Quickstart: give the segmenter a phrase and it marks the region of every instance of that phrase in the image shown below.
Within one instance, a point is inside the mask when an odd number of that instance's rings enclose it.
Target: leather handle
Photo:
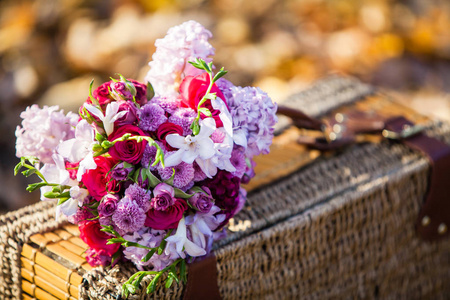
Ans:
[[[222,298],[219,291],[218,282],[217,261],[214,253],[210,253],[208,256],[189,265],[187,282],[185,290],[183,300],[198,300],[202,299],[221,300]]]

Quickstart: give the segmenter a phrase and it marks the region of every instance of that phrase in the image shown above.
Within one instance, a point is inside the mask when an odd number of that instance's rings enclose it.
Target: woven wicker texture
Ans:
[[[265,181],[271,175],[262,173],[254,178],[256,183],[266,185],[251,192],[245,208],[235,217],[227,238],[216,244],[214,249],[218,260],[219,286],[225,299],[368,298],[443,298],[450,293],[450,243],[448,239],[436,244],[427,244],[416,238],[413,227],[427,188],[428,162],[417,153],[399,144],[383,143],[356,145],[331,156],[317,156],[305,151],[304,157],[297,158],[301,163],[297,165],[290,160],[279,170],[273,169],[277,179]],[[53,203],[44,202],[0,218],[2,269],[0,281],[2,299],[18,298],[21,294],[20,261],[21,244],[28,242],[31,234],[53,230],[63,224],[54,221]],[[372,89],[353,80],[335,77],[321,82],[310,90],[290,97],[289,105],[301,108],[310,115],[317,116],[327,113],[341,105],[348,104],[371,93]],[[80,298],[103,299],[115,299],[120,292],[120,285],[137,270],[129,263],[108,270],[98,268],[86,273],[80,289]],[[161,287],[150,297],[143,291],[129,299],[155,298],[178,299],[182,296],[182,286],[176,285],[169,290]],[[429,133],[450,142],[450,128],[447,124],[428,123]],[[312,161],[309,165],[297,170],[301,164]],[[374,108],[381,101],[369,104]],[[142,287],[151,279],[145,278]]]

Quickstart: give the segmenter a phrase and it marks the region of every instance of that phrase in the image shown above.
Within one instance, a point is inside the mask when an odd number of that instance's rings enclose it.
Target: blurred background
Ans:
[[[0,8],[0,212],[15,209],[39,200],[39,192],[29,193],[24,190],[28,181],[21,176],[13,177],[13,167],[19,161],[15,156],[15,128],[20,122],[19,114],[26,106],[36,103],[40,105],[58,105],[66,111],[76,110],[87,97],[89,82],[95,78],[95,87],[117,73],[143,81],[153,52],[155,40],[163,37],[170,27],[191,19],[197,20],[214,34],[211,44],[216,48],[215,64],[230,71],[226,77],[236,85],[260,86],[278,103],[290,94],[302,90],[316,79],[334,72],[348,74],[388,90],[406,104],[434,117],[450,121],[450,1],[440,0],[222,0],[205,1],[199,0],[127,0],[123,1],[91,0],[1,0]]]

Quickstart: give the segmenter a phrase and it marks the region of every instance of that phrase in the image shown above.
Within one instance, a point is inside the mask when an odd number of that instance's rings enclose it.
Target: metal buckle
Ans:
[[[425,126],[419,125],[409,126],[411,125],[404,125],[402,129],[402,131],[398,132],[385,129],[382,132],[382,136],[388,139],[395,140],[400,140],[409,138],[418,134],[425,130]]]

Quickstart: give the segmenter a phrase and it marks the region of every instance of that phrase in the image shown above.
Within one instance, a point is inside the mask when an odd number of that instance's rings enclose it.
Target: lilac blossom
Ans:
[[[249,87],[231,87],[230,92],[231,96],[227,102],[232,116],[234,135],[241,137],[245,136],[247,141],[245,145],[243,144],[244,140],[242,137],[238,142],[235,137],[235,142],[240,145],[246,147],[246,155],[250,157],[261,153],[266,154],[269,152],[269,148],[272,142],[274,128],[273,127],[277,121],[276,113],[277,107],[272,101],[268,95],[259,88]]]
[[[135,201],[140,208],[145,212],[149,210],[151,206],[150,202],[151,196],[150,192],[136,184],[131,184],[125,191],[125,196]]]
[[[144,225],[146,217],[144,210],[142,210],[136,202],[127,197],[123,197],[125,198],[121,199],[117,206],[117,208],[112,217],[112,219],[116,226],[126,232],[132,232],[141,229]]]
[[[141,108],[139,115],[139,127],[146,131],[153,131],[157,130],[159,126],[167,121],[167,118],[164,111],[158,104],[148,103]]]
[[[20,114],[22,121],[21,126],[17,126],[15,133],[16,137],[16,157],[29,156],[34,156],[44,163],[53,163],[52,156],[58,144],[74,137],[74,131],[73,127],[77,124],[78,116],[70,112],[65,116],[62,109],[60,111],[58,106],[45,106],[41,109],[36,105],[32,105]]]
[[[194,21],[189,21],[177,26],[175,26],[169,29],[167,34],[163,39],[159,39],[155,41],[156,50],[152,57],[154,59],[149,63],[150,69],[144,80],[151,82],[155,91],[156,95],[176,95],[179,84],[185,75],[197,75],[199,70],[190,65],[187,61],[192,61],[196,58],[201,58],[209,62],[208,57],[214,55],[214,48],[209,44],[208,40],[213,35],[200,24]]]
[[[147,262],[143,262],[142,259],[148,252],[149,250],[141,248],[135,247],[126,247],[123,252],[125,257],[134,263],[138,269],[142,271],[146,267],[151,270],[158,271],[163,269],[172,263],[177,257],[171,258],[164,252],[159,256],[156,252]],[[167,232],[163,230],[155,230],[147,227],[139,230],[131,234],[125,235],[123,236],[126,240],[137,243],[144,246],[152,248],[158,247],[163,239]]]

